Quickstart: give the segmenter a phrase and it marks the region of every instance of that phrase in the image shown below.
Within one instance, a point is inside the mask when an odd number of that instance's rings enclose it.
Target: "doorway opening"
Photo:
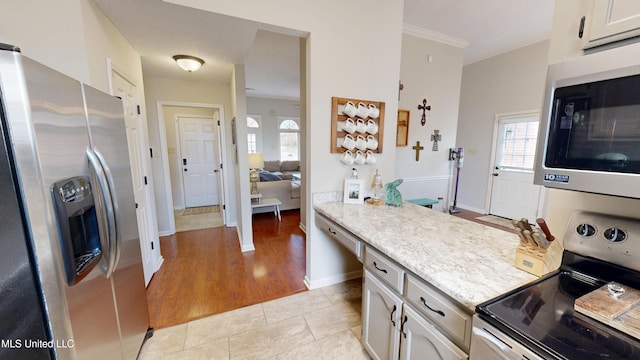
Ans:
[[[221,105],[162,102],[158,102],[158,117],[160,121],[160,133],[161,147],[167,155],[163,158],[165,173],[165,192],[168,204],[169,232],[194,230],[225,225],[227,216],[225,202],[228,192],[224,179],[224,134],[222,130],[223,109]]]
[[[508,219],[536,219],[540,211],[541,186],[533,185],[533,170],[538,131],[540,111],[525,111],[521,112],[497,114],[495,118],[491,168],[487,194],[488,214]]]
[[[183,205],[175,206],[178,199],[174,198],[174,212],[176,227],[176,232],[223,226],[220,203],[221,193],[221,181],[219,177],[221,160],[217,128],[214,117],[208,117],[179,114],[175,116],[177,129],[176,149],[181,169],[181,177],[174,180],[181,180]]]

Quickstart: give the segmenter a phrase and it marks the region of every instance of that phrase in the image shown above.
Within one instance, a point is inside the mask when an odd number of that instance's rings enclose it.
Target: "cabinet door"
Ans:
[[[364,275],[362,324],[363,330],[362,342],[364,347],[372,358],[380,360],[397,359],[399,351],[400,335],[400,316],[402,309],[402,301],[400,297],[394,293],[365,268]]]
[[[588,41],[585,45],[585,49],[615,41],[626,39],[640,34],[640,1],[634,0],[599,0],[594,2],[593,10],[590,22]]]
[[[468,359],[468,355],[449,340],[443,335],[431,324],[425,320],[415,311],[409,306],[405,304],[402,317],[402,332],[400,358],[402,360],[416,360],[420,359],[441,360],[464,360]]]

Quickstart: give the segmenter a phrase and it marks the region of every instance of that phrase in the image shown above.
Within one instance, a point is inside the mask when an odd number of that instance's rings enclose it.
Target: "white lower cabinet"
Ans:
[[[364,274],[362,320],[363,334],[362,341],[365,348],[372,358],[378,360],[412,359],[447,360],[467,360],[469,356],[444,335],[433,325],[409,305],[404,303],[404,298],[392,290],[365,267]]]
[[[364,273],[362,320],[362,339],[363,345],[372,358],[378,360],[396,359],[399,353],[400,339],[400,322],[402,307],[402,298],[391,290],[365,268]]]
[[[401,331],[402,332],[401,341],[400,360],[416,360],[420,359],[441,360],[463,360],[468,359],[468,355],[454,344],[441,333],[431,324],[409,306],[403,305],[403,311]]]

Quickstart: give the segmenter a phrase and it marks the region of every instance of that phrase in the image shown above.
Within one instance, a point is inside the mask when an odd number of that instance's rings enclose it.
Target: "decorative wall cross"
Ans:
[[[419,161],[420,153],[424,148],[424,147],[420,145],[420,141],[417,141],[416,145],[412,147],[416,152],[416,161]]]
[[[423,111],[421,119],[421,125],[424,126],[425,126],[426,122],[426,111],[430,111],[431,109],[431,105],[427,106],[427,100],[425,99],[423,99],[422,105],[418,105],[418,109]]]
[[[431,140],[433,143],[432,151],[438,151],[438,142],[441,141],[442,136],[443,135],[439,134],[439,130],[434,130],[434,134],[431,135]]]

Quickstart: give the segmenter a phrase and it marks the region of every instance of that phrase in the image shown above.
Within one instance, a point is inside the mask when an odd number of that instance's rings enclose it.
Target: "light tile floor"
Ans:
[[[370,359],[360,342],[361,336],[361,278],[327,287],[304,292],[280,299],[250,306],[156,331],[153,337],[146,342],[141,351],[139,360],[216,359],[293,359],[297,360],[312,359]]]
[[[201,212],[200,209],[211,208],[213,207],[204,207],[202,208],[193,208],[182,210],[174,210],[174,215],[176,230],[178,232],[203,229],[208,228],[225,226],[222,220],[221,212],[219,210],[215,211],[207,211]]]

